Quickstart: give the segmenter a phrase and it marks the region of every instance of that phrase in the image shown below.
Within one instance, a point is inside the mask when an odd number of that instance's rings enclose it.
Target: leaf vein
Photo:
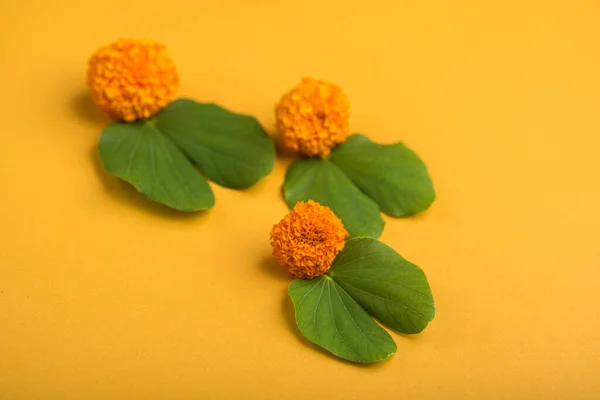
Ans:
[[[417,311],[401,303],[373,294],[348,283],[346,283],[342,284],[364,293],[369,296],[373,296],[387,302],[389,302],[393,304],[403,308],[413,313],[421,318],[425,321],[429,322],[429,319]]]

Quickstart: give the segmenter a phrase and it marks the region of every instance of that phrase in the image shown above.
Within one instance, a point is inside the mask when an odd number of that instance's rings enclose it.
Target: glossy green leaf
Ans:
[[[378,237],[382,232],[385,223],[382,218],[377,204],[360,191],[344,174],[338,167],[327,160],[316,158],[296,160],[287,171],[283,188],[285,199],[290,209],[299,201],[313,200],[331,208],[336,215],[341,218],[350,236],[367,236]]]
[[[211,208],[214,204],[214,195],[206,180],[172,141],[158,130],[152,121],[129,123],[114,123],[103,130],[99,144],[99,150],[102,161],[107,171],[120,178],[132,184],[141,193],[153,200],[183,211],[195,211]]]
[[[362,237],[349,240],[341,253],[336,257],[328,274],[338,284],[370,314],[386,325],[400,332],[407,333],[417,333],[422,331],[435,316],[435,307],[433,297],[426,276],[420,268],[404,259],[391,248],[375,239]]]
[[[289,294],[294,304],[296,312],[296,321],[300,330],[307,339],[340,357],[354,362],[369,363],[384,360],[396,352],[396,345],[390,335],[371,318],[359,304],[328,276],[324,275],[312,280],[295,279],[289,286]]]
[[[432,181],[422,160],[411,150],[402,143],[383,145],[372,142],[365,136],[358,133],[349,137],[346,142],[334,149],[330,158],[331,162],[338,166],[360,189],[378,204],[383,212],[395,216],[409,216],[424,211],[432,204],[436,197]]]
[[[211,103],[205,104],[186,99],[179,99],[170,104],[170,106],[160,113],[156,119],[157,128],[169,136],[197,166],[204,175],[217,184],[230,188],[248,188],[271,172],[274,164],[275,154],[274,143],[254,117],[237,114]]]

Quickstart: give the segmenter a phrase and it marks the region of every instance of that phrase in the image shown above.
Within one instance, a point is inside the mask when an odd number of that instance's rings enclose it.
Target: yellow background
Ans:
[[[36,1],[4,0],[0,15],[1,129],[0,160],[0,400],[17,399],[600,399],[600,190],[598,185],[600,134],[600,4],[596,1],[326,1],[191,1]],[[213,211],[185,216],[151,203],[101,169],[96,146],[101,129],[109,123],[91,104],[84,82],[87,58],[96,47],[124,36],[152,38],[167,44],[183,78],[179,95],[218,103],[233,110],[255,115],[273,133],[273,105],[280,95],[305,75],[336,81],[349,93],[352,105],[351,128],[381,142],[404,141],[427,161],[439,198],[427,213],[412,219],[389,219],[381,240],[426,270],[437,303],[437,318],[420,336],[394,335],[399,351],[390,361],[365,367],[342,362],[306,342],[295,327],[287,289],[289,279],[270,258],[269,230],[287,211],[279,193],[289,158],[278,158],[274,172],[249,191],[238,192],[214,186],[217,202]]]

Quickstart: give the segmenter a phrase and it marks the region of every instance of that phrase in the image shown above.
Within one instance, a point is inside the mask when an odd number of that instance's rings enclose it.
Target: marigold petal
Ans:
[[[273,253],[281,265],[285,267],[290,274],[297,278],[311,279],[326,273],[330,268],[333,261],[339,252],[344,248],[346,239],[348,235],[341,220],[335,215],[331,209],[311,200],[306,203],[302,202],[297,203],[292,211],[281,221],[273,227],[270,237]]]
[[[310,78],[303,78],[301,82],[282,97],[275,107],[276,126],[283,140],[283,145],[291,151],[298,152],[306,156],[317,156],[324,157],[328,155],[333,147],[345,141],[349,132],[349,101],[347,96],[341,88],[331,83]]]
[[[88,63],[87,83],[91,90],[94,102],[100,109],[118,119],[130,122],[140,119],[147,119],[153,116],[170,103],[179,84],[179,78],[174,62],[167,53],[165,46],[148,40],[134,39],[121,39],[116,42],[99,48],[91,57]]]

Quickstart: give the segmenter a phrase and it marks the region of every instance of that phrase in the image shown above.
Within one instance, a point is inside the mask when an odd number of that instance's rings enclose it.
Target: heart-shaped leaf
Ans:
[[[383,360],[396,351],[396,346],[389,334],[373,321],[372,316],[382,323],[402,333],[417,333],[422,331],[435,316],[434,302],[428,282],[422,270],[417,266],[405,260],[391,248],[373,238],[361,237],[349,240],[334,261],[328,273],[312,280],[295,279],[290,285],[288,291],[296,310],[296,322],[306,338],[340,357],[357,362],[373,362]]]
[[[342,251],[335,259],[328,274],[371,315],[386,325],[400,332],[407,333],[419,333],[433,320],[435,313],[435,307],[433,297],[426,276],[419,267],[407,261],[391,248],[375,239],[362,237],[349,240]]]
[[[338,167],[327,160],[318,158],[296,160],[287,171],[283,188],[285,199],[289,207],[293,208],[298,201],[304,201],[313,200],[318,202],[322,205],[330,207],[337,216],[342,219],[344,225],[350,236],[371,236],[376,237],[380,236],[385,223],[382,218],[377,204],[358,189]]]
[[[372,142],[366,136],[359,134],[349,136],[346,142],[335,148],[331,154],[330,161],[339,167],[357,186],[361,190],[376,202],[383,212],[395,216],[409,216],[424,211],[432,204],[436,197],[432,181],[422,160],[411,150],[402,143],[383,145]]]
[[[184,98],[173,102],[164,110],[151,120],[134,123],[115,123],[104,129],[99,144],[100,156],[107,171],[132,184],[142,193],[153,200],[182,211],[196,211],[212,207],[215,203],[212,190],[200,172],[218,184],[232,188],[248,188],[272,171],[275,157],[274,144],[254,117],[233,113],[214,104],[202,104]],[[198,167],[199,171],[193,166],[192,162]]]
[[[340,357],[354,362],[369,363],[384,360],[396,352],[396,345],[390,335],[373,320],[358,303],[354,300],[328,276],[324,275],[312,280],[295,279],[290,285],[288,290],[296,311],[296,320],[300,330],[307,339]]]
[[[203,104],[187,99],[178,99],[158,115],[156,127],[169,136],[198,167],[203,174],[217,184],[230,188],[248,188],[272,171],[275,157],[275,145],[254,117],[234,113],[211,103]]]
[[[129,123],[115,123],[104,129],[99,144],[100,156],[107,171],[116,176],[130,183],[140,192],[151,199],[182,211],[196,211],[214,207],[214,195],[206,180],[183,154],[172,141],[158,130],[152,121]]]

